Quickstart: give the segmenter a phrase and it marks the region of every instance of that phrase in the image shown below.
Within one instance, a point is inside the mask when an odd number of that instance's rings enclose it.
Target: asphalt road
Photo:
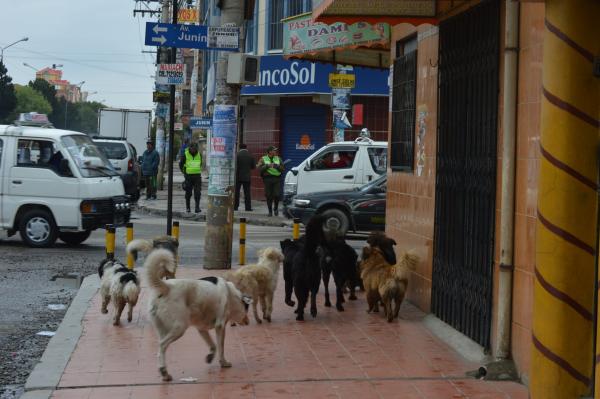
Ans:
[[[104,257],[104,231],[96,230],[85,243],[75,248],[69,247],[58,241],[55,247],[46,249],[32,249],[23,245],[18,235],[8,238],[0,237],[0,291],[2,295],[0,302],[0,399],[18,398],[23,393],[23,387],[28,375],[42,354],[50,338],[36,334],[43,331],[55,332],[77,290],[76,281],[69,276],[83,277],[95,273],[99,263]],[[189,221],[180,221],[180,264],[190,267],[202,267],[205,223]],[[279,246],[279,241],[292,235],[292,228],[248,225],[247,230],[247,262],[256,260],[256,250],[266,246]],[[149,238],[166,233],[166,219],[142,214],[133,214],[135,238]],[[117,229],[117,258],[124,259],[125,229]],[[236,225],[234,231],[233,260],[237,265],[238,229]],[[356,236],[349,243],[359,250],[364,244],[364,237]],[[52,311],[48,305],[64,305],[65,309]]]

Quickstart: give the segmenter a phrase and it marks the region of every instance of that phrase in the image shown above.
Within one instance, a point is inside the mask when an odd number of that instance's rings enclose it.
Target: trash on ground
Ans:
[[[55,332],[49,331],[41,331],[35,334],[37,335],[50,337],[55,335]]]
[[[66,305],[62,304],[49,304],[48,307],[51,310],[64,310],[66,309]]]

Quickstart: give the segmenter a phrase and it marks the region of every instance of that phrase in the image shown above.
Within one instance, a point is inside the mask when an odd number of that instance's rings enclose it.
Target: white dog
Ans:
[[[132,322],[132,316],[133,308],[137,303],[140,291],[140,287],[136,272],[127,268],[119,262],[111,259],[104,259],[97,270],[101,279],[101,285],[100,290],[102,298],[101,312],[105,314],[108,313],[107,306],[112,298],[115,309],[115,313],[113,325],[118,326],[120,323],[120,318],[126,304],[128,305],[128,314],[127,318],[128,322]]]
[[[258,263],[241,267],[235,271],[226,273],[225,278],[234,283],[240,291],[252,297],[252,304],[254,316],[257,323],[262,323],[257,311],[257,304],[259,300],[262,308],[263,318],[271,323],[271,318],[273,306],[273,298],[277,285],[280,264],[284,259],[283,254],[277,248],[269,247],[258,251]]]
[[[175,270],[175,260],[172,252],[160,248],[153,251],[147,256],[144,264],[146,271],[149,286],[155,293],[149,304],[149,314],[159,338],[159,368],[163,381],[170,381],[172,377],[167,370],[165,360],[165,352],[170,344],[180,338],[191,325],[197,328],[200,334],[211,350],[206,357],[207,363],[211,363],[217,351],[221,367],[228,367],[232,365],[224,358],[224,349],[225,329],[229,320],[246,326],[248,322],[247,311],[252,299],[244,295],[231,283],[217,277],[207,277],[199,280],[183,279],[162,280],[162,275]],[[216,347],[208,331],[214,328],[216,332],[217,345]]]

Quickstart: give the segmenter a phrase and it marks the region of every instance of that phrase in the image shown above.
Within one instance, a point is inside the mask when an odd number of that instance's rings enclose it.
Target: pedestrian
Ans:
[[[147,140],[147,148],[142,155],[141,166],[141,170],[146,186],[146,200],[156,200],[156,195],[157,185],[156,181],[160,159],[158,152],[154,149],[154,144],[151,140]]]
[[[284,166],[280,158],[276,155],[277,147],[273,146],[269,146],[267,149],[267,154],[260,159],[257,165],[259,168],[263,180],[268,209],[268,216],[272,216],[274,214],[278,217],[278,206],[280,198],[280,178],[284,168]]]
[[[236,180],[235,203],[234,210],[238,210],[240,199],[240,188],[243,187],[244,194],[245,208],[246,211],[252,211],[251,204],[251,195],[250,191],[251,179],[251,170],[256,168],[256,162],[254,158],[247,149],[247,144],[240,144],[240,149],[237,154],[236,163]]]
[[[184,152],[184,156],[180,159],[179,164],[180,169],[184,175],[185,180],[184,184],[185,190],[186,212],[190,213],[190,202],[193,192],[195,204],[195,213],[200,213],[201,184],[202,158],[199,152],[197,143],[192,142]]]

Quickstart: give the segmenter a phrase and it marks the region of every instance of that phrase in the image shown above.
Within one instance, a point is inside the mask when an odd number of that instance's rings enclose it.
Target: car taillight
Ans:
[[[128,166],[127,170],[129,171],[133,171],[133,161],[131,158],[128,162]]]

